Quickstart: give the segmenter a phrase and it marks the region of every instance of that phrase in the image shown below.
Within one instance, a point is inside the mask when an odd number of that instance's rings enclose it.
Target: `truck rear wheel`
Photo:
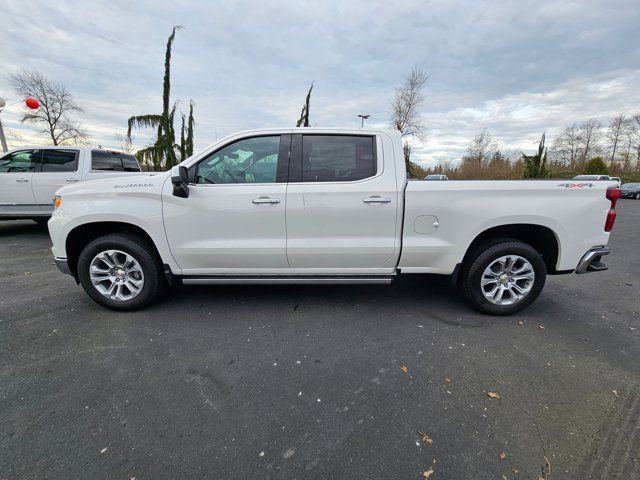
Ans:
[[[87,294],[99,304],[113,310],[133,310],[142,308],[156,300],[161,293],[165,283],[161,265],[155,254],[155,248],[149,241],[139,235],[128,233],[114,233],[95,239],[84,248],[78,259],[78,276],[81,284]]]
[[[535,301],[543,289],[546,278],[546,267],[542,256],[532,247],[526,243],[514,240],[505,240],[477,249],[465,263],[461,272],[461,287],[468,300],[481,312],[496,315],[507,315],[515,313],[525,308]]]

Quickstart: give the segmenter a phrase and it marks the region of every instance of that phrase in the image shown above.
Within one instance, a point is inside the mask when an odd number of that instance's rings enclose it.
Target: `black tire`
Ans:
[[[495,315],[509,315],[522,310],[535,301],[543,289],[546,279],[546,267],[542,256],[530,245],[520,241],[509,239],[500,239],[482,246],[473,251],[462,267],[459,284],[466,298],[472,303],[475,308],[484,313]],[[535,275],[531,289],[520,301],[507,305],[500,305],[493,303],[485,297],[481,284],[483,273],[493,262],[501,257],[511,255],[518,256],[527,260],[532,267]]]
[[[166,279],[163,272],[162,265],[157,255],[154,245],[145,238],[137,234],[124,232],[111,234],[95,239],[86,246],[81,253],[78,260],[78,277],[85,292],[97,303],[112,310],[127,311],[140,309],[154,302],[162,293],[166,285]],[[141,268],[144,276],[144,282],[142,288],[136,296],[128,300],[115,300],[107,297],[98,291],[91,281],[89,269],[94,257],[105,250],[118,250],[130,255],[137,261]]]

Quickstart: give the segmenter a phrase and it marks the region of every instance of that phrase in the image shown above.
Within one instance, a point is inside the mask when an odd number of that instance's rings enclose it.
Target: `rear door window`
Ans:
[[[72,172],[77,171],[78,165],[78,151],[72,150],[61,150],[45,149],[42,156],[41,167],[37,171],[46,172]]]
[[[369,136],[323,135],[303,135],[302,146],[302,182],[344,182],[365,179],[376,175],[375,137]]]

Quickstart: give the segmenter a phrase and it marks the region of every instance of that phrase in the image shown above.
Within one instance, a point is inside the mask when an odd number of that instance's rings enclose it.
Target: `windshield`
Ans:
[[[638,188],[640,187],[640,183],[626,183],[621,186],[622,189],[627,188]]]

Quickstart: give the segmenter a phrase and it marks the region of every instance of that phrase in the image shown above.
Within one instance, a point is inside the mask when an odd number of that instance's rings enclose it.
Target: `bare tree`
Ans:
[[[608,126],[607,135],[610,145],[610,165],[614,165],[616,154],[620,145],[623,140],[628,123],[625,114],[621,113],[611,119]]]
[[[636,170],[640,173],[640,113],[635,113],[629,120],[627,133],[629,142],[629,151],[632,147],[635,151],[636,157]]]
[[[405,79],[401,86],[396,89],[392,106],[392,110],[390,116],[390,120],[393,127],[401,132],[402,136],[409,136],[416,137],[420,139],[424,139],[425,128],[419,116],[418,109],[420,105],[424,102],[424,95],[422,91],[429,76],[418,66],[414,66],[410,73]]]
[[[552,153],[555,160],[568,166],[573,170],[579,163],[584,164],[587,160],[601,152],[602,126],[599,120],[595,119],[590,119],[580,125],[574,124],[565,128],[561,134],[556,138],[552,149]]]
[[[124,134],[117,134],[113,137],[118,144],[121,151],[125,153],[134,154],[134,148],[133,143],[136,137],[132,136],[128,136]]]
[[[9,145],[9,149],[13,149],[13,145],[17,146],[24,143],[23,137],[20,134],[13,130],[6,128],[5,131],[6,135],[6,139]]]
[[[583,164],[584,163],[600,151],[600,147],[599,143],[602,137],[601,130],[602,126],[600,121],[596,119],[590,119],[580,125],[580,139],[581,153],[580,158]]]
[[[485,129],[474,137],[473,141],[467,146],[467,155],[465,158],[468,163],[478,168],[483,168],[487,167],[496,154],[499,154],[498,146],[492,134]]]
[[[409,74],[400,86],[396,88],[389,115],[389,119],[391,126],[401,132],[402,137],[405,137],[404,148],[405,161],[407,165],[407,169],[411,174],[412,166],[410,160],[411,146],[407,139],[417,139],[423,141],[425,137],[426,130],[418,111],[419,108],[425,99],[423,92],[424,86],[429,77],[420,66],[414,66]]]
[[[75,103],[71,95],[63,85],[52,82],[39,72],[23,70],[21,72],[9,75],[8,79],[16,93],[24,97],[32,97],[38,100],[40,107],[36,110],[26,111],[20,121],[43,126],[40,133],[50,136],[53,145],[60,145],[67,142],[82,143],[88,138],[87,132],[69,117],[75,113],[81,113],[82,109]]]
[[[575,168],[579,158],[581,138],[580,135],[580,128],[575,124],[565,127],[563,131],[555,140],[552,150],[554,158],[558,162],[568,166],[572,169]]]

